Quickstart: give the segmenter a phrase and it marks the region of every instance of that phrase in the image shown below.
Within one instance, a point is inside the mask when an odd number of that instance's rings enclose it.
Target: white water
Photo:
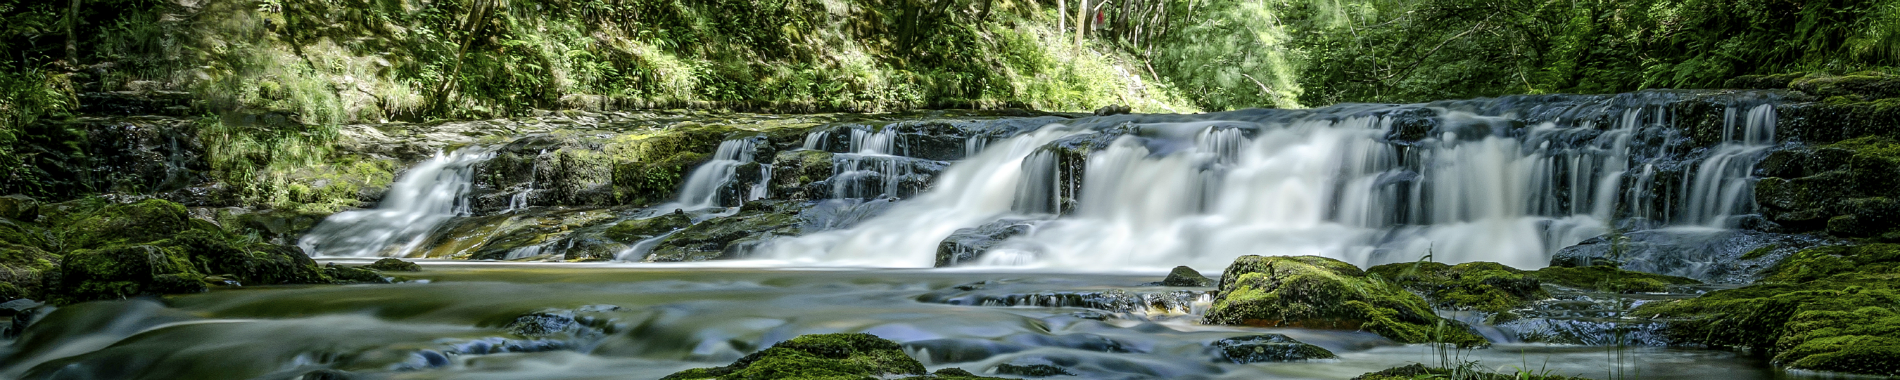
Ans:
[[[711,160],[693,169],[686,180],[678,197],[675,201],[654,207],[663,213],[674,210],[693,211],[725,206],[720,203],[720,193],[735,181],[738,167],[747,163],[753,162],[756,151],[756,142],[750,138],[722,141]]]
[[[298,245],[312,256],[327,257],[363,257],[372,256],[405,257],[416,251],[438,225],[454,216],[469,214],[466,196],[473,181],[473,164],[489,159],[491,153],[482,149],[464,149],[446,154],[439,153],[404,173],[389,189],[377,208],[342,212],[330,216],[299,240]]]
[[[1075,211],[989,250],[980,264],[1076,270],[1122,270],[1139,267],[1162,268],[1181,265],[1218,269],[1240,255],[1320,255],[1364,265],[1415,260],[1428,254],[1440,262],[1491,261],[1522,268],[1543,268],[1554,251],[1604,233],[1613,218],[1638,217],[1688,226],[1726,227],[1730,216],[1751,211],[1752,164],[1773,142],[1774,108],[1764,105],[1747,108],[1747,117],[1729,117],[1725,140],[1684,174],[1683,207],[1656,211],[1647,188],[1656,180],[1652,163],[1634,161],[1647,147],[1632,142],[1646,128],[1664,128],[1669,121],[1661,106],[1626,109],[1607,127],[1590,123],[1533,125],[1518,138],[1492,131],[1508,118],[1457,112],[1444,113],[1442,130],[1477,131],[1467,137],[1448,131],[1404,147],[1380,140],[1394,131],[1391,119],[1364,117],[1256,125],[1251,139],[1230,121],[1144,124],[1139,137],[1128,135],[1089,155],[1080,189],[1064,189],[1054,155],[1035,148],[1076,132],[1061,126],[994,143],[994,147],[951,167],[931,190],[856,228],[777,241],[764,257],[807,264],[912,267],[932,265],[938,243],[957,230],[1005,217],[1032,217],[1057,213],[1062,194],[1079,194]],[[853,135],[853,147],[875,140]]]
[[[958,163],[936,177],[932,190],[893,206],[885,214],[847,230],[830,231],[777,241],[759,253],[764,258],[775,258],[802,264],[846,265],[902,267],[928,267],[933,265],[935,249],[939,242],[957,229],[978,224],[1008,213],[1015,193],[1023,159],[1041,146],[1062,137],[1086,132],[1058,126],[1051,127],[992,145],[989,149]]]

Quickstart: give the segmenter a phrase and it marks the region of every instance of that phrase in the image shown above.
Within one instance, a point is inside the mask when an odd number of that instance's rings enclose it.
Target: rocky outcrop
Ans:
[[[1236,364],[1243,364],[1263,362],[1281,362],[1336,358],[1335,353],[1320,347],[1303,343],[1281,334],[1264,334],[1220,339],[1209,345],[1218,352],[1220,357]]]
[[[754,202],[747,204],[735,215],[708,220],[679,230],[658,242],[654,249],[645,257],[627,259],[654,262],[672,262],[743,258],[754,248],[776,237],[799,235],[802,223],[798,216],[799,204],[779,202]]]
[[[1164,286],[1187,287],[1205,287],[1214,285],[1212,280],[1205,277],[1198,271],[1186,266],[1177,266],[1171,270],[1169,274],[1160,284]]]
[[[1465,324],[1437,317],[1426,301],[1390,282],[1369,278],[1357,267],[1341,261],[1316,256],[1266,257],[1249,255],[1238,258],[1221,276],[1220,290],[1203,319],[1205,323],[1214,324],[1356,330],[1369,331],[1401,343],[1444,342],[1466,347],[1489,345],[1486,339],[1472,332]]]
[[[1605,265],[1633,271],[1696,279],[1703,282],[1726,284],[1745,284],[1759,279],[1762,271],[1797,251],[1808,248],[1847,243],[1841,240],[1802,234],[1788,234],[1739,229],[1735,230],[1648,230],[1625,233],[1616,238],[1606,236],[1589,239],[1570,247],[1563,248],[1553,255],[1551,266],[1583,268]]]
[[[1775,365],[1798,369],[1900,377],[1900,313],[1895,302],[1899,297],[1900,244],[1871,244],[1857,247],[1833,246],[1803,250],[1773,267],[1760,282],[1746,287],[1711,292],[1695,299],[1645,304],[1634,314],[1658,316],[1668,321],[1667,335],[1681,343],[1763,350],[1772,354]]]
[[[192,218],[181,204],[157,199],[130,199],[94,197],[42,206],[32,220],[0,218],[0,270],[0,299],[30,298],[48,300],[56,304],[155,295],[202,292],[212,286],[331,283],[340,281],[294,246],[248,241],[206,221]],[[368,281],[383,282],[380,276]]]

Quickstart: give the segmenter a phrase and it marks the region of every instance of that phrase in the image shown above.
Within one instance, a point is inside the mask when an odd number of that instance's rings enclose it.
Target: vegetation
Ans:
[[[1537,278],[1523,271],[1494,263],[1478,262],[1450,265],[1434,262],[1418,262],[1414,263],[1398,263],[1375,266],[1367,269],[1369,273],[1391,281],[1420,294],[1440,308],[1474,310],[1495,313],[1523,307],[1532,301],[1549,298],[1550,294],[1542,289]]]

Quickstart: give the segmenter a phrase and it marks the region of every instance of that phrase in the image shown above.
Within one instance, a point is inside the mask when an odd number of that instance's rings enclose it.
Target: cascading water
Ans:
[[[849,265],[922,266],[931,264],[940,242],[953,231],[1000,219],[1059,217],[992,247],[980,264],[1106,270],[1175,266],[1222,267],[1239,255],[1324,255],[1364,265],[1415,260],[1426,255],[1445,262],[1492,261],[1523,268],[1545,267],[1554,251],[1605,233],[1616,220],[1647,220],[1647,226],[1728,227],[1731,216],[1749,212],[1752,163],[1774,143],[1774,107],[1749,98],[1731,102],[1722,142],[1689,160],[1672,152],[1682,140],[1666,102],[1605,98],[1592,102],[1512,108],[1489,105],[1427,108],[1437,114],[1430,132],[1411,137],[1398,114],[1413,107],[1344,106],[1314,111],[1260,111],[1257,115],[1072,127],[1057,125],[982,147],[978,139],[967,140],[965,150],[982,152],[949,168],[931,190],[858,227],[777,241],[765,256],[797,262]],[[1044,145],[1087,130],[1118,134],[1086,155],[1086,169],[1077,177]],[[1680,206],[1657,194],[1660,166],[1682,172]],[[888,149],[875,134],[853,130],[852,148]],[[815,134],[806,140],[808,149],[821,147],[828,137]],[[850,176],[858,168],[841,164],[838,176]],[[839,195],[865,197],[864,191],[837,190]],[[1064,212],[1064,202],[1075,202],[1073,212]]]
[[[452,217],[469,214],[468,203],[464,195],[468,193],[474,177],[473,165],[489,158],[491,153],[482,149],[464,149],[445,154],[440,153],[406,172],[389,189],[376,209],[340,212],[327,218],[298,241],[298,245],[313,256],[346,257],[362,257],[377,256],[404,257],[415,251],[436,227]]]
[[[752,139],[736,139],[722,141],[711,160],[695,168],[689,175],[678,197],[675,201],[655,207],[662,212],[674,210],[692,211],[724,206],[721,202],[721,194],[735,182],[739,166],[753,162],[757,149],[757,142]]]

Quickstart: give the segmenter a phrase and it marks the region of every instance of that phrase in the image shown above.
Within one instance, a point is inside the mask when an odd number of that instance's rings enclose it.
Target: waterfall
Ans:
[[[391,186],[376,209],[347,211],[331,215],[299,240],[298,245],[312,256],[368,257],[373,256],[403,257],[415,252],[433,229],[450,218],[470,213],[465,196],[470,189],[474,175],[473,165],[491,157],[491,153],[482,149],[461,149],[447,154],[439,153],[406,172]]]
[[[695,168],[688,176],[677,199],[672,202],[655,207],[663,213],[674,209],[690,211],[726,206],[721,203],[721,193],[727,191],[736,180],[738,166],[753,162],[757,143],[752,139],[735,139],[721,142],[711,160]]]
[[[1717,145],[1685,154],[1670,103],[1608,96],[1563,102],[1475,102],[1423,108],[1435,114],[1428,129],[1419,129],[1415,106],[1341,106],[1311,111],[1270,110],[1196,117],[1159,117],[1108,126],[1086,119],[993,141],[972,134],[961,147],[970,157],[949,167],[929,190],[856,227],[776,241],[762,257],[831,265],[923,266],[932,264],[939,242],[954,231],[1005,218],[1054,219],[991,247],[981,264],[1089,270],[1189,266],[1219,269],[1239,255],[1321,255],[1364,265],[1416,260],[1428,254],[1442,262],[1494,261],[1520,268],[1544,267],[1554,251],[1606,233],[1615,221],[1634,220],[1636,228],[1664,227],[1727,228],[1731,217],[1752,212],[1753,163],[1774,144],[1774,107],[1753,99],[1731,100]],[[849,153],[838,154],[834,197],[869,197],[881,190],[846,186],[854,176],[882,175],[888,180],[902,165],[883,166],[895,146],[886,134],[852,129]],[[1050,142],[1090,133],[1106,134],[1085,153],[1084,170],[1072,174]],[[806,148],[822,148],[829,132],[815,132],[806,139]],[[1679,187],[1679,198],[1655,191]]]

